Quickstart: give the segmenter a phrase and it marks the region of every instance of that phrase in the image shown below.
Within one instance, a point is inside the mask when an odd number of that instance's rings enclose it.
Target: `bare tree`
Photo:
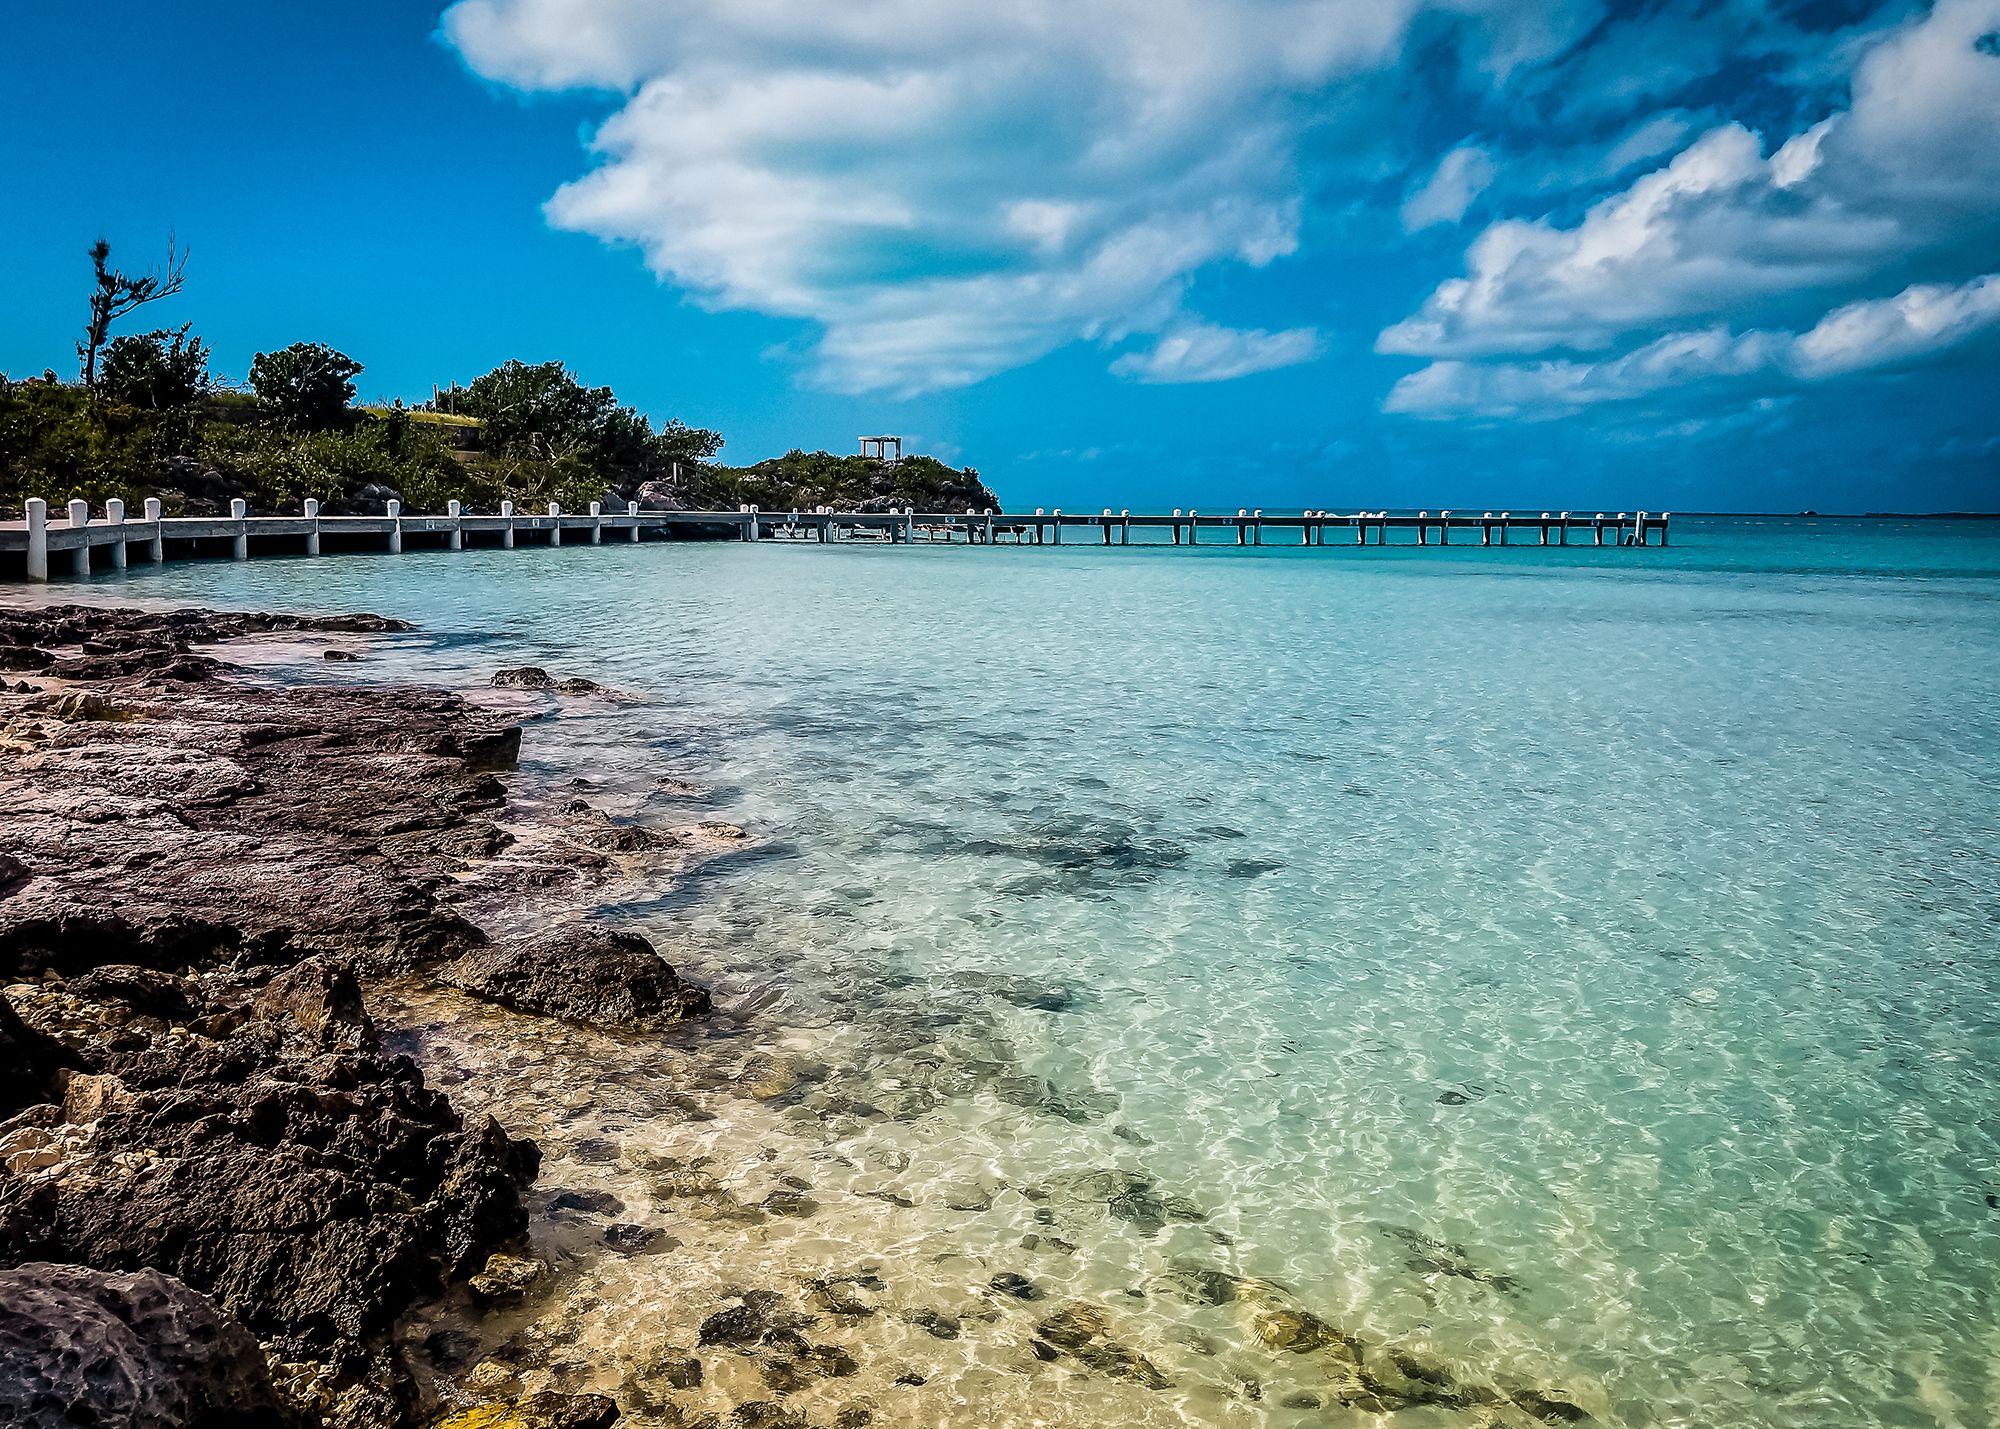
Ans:
[[[111,323],[141,305],[179,293],[184,283],[187,251],[178,247],[171,233],[164,267],[135,278],[109,267],[110,244],[101,236],[89,251],[94,264],[94,285],[90,295],[85,339],[77,345],[84,383],[93,390],[97,384],[98,357],[107,340]]]

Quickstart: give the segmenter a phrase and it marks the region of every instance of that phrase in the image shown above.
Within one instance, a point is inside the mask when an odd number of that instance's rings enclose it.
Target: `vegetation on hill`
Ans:
[[[181,291],[187,254],[170,244],[166,269],[135,276],[111,266],[109,246],[94,245],[88,321],[77,348],[81,380],[64,382],[53,371],[17,382],[0,373],[0,517],[18,517],[25,497],[39,495],[50,502],[161,499],[169,514],[216,514],[240,497],[256,512],[292,512],[314,497],[328,514],[380,512],[391,498],[412,512],[440,511],[454,498],[473,510],[495,510],[504,499],[529,510],[555,500],[568,509],[635,500],[652,509],[788,509],[1000,508],[975,471],[916,456],[897,463],[799,450],[743,469],[718,464],[722,435],[675,419],[658,427],[607,388],[585,386],[559,362],[507,362],[463,386],[454,383],[417,407],[354,404],[362,363],[323,344],[304,342],[254,356],[246,392],[219,383],[210,372],[210,351],[189,326],[113,336],[110,326],[133,309]]]

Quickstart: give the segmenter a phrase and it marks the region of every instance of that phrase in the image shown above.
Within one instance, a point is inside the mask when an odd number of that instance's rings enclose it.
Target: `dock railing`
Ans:
[[[227,516],[166,517],[157,498],[146,499],[140,519],[129,519],[123,501],[108,501],[97,519],[84,501],[68,501],[63,519],[55,520],[43,498],[30,498],[21,521],[0,523],[0,557],[20,556],[20,572],[32,582],[58,575],[90,576],[100,560],[114,570],[134,559],[156,562],[191,556],[318,555],[345,552],[580,544],[683,539],[792,540],[983,545],[1322,546],[1667,546],[1669,512],[1418,512],[1309,510],[1282,514],[1241,507],[1232,514],[1177,509],[1164,513],[983,510],[956,512],[798,510],[774,513],[743,505],[734,511],[649,511],[630,501],[618,512],[592,502],[585,513],[567,513],[551,501],[545,514],[521,514],[510,500],[494,515],[469,513],[455,500],[442,515],[409,515],[392,499],[380,515],[324,516],[317,500],[305,500],[301,514],[254,516],[236,499]]]

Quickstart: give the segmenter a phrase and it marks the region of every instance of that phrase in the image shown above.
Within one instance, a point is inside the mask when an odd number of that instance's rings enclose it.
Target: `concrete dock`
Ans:
[[[552,502],[545,513],[523,514],[506,502],[498,514],[468,514],[454,501],[443,516],[404,515],[393,501],[381,516],[322,516],[310,499],[298,516],[251,516],[238,500],[228,516],[166,517],[155,499],[133,520],[117,500],[95,514],[81,501],[70,502],[58,519],[41,499],[29,499],[24,520],[0,523],[0,574],[35,581],[170,559],[342,553],[694,539],[853,541],[979,545],[1336,546],[1666,546],[1670,513],[1304,511],[1269,515],[1260,510],[1150,512],[1037,510],[1031,513],[893,511],[876,513],[817,511],[642,511],[635,503],[611,512],[593,502],[585,513],[565,513]]]

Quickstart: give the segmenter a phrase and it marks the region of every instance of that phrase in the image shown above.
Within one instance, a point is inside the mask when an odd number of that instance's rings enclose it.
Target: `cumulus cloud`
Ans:
[[[1464,144],[1447,153],[1427,181],[1408,196],[1401,208],[1401,221],[1405,232],[1415,232],[1434,225],[1458,223],[1471,205],[1491,184],[1496,174],[1494,162],[1485,148],[1474,144]]]
[[[1914,277],[1948,279],[1979,271],[2000,237],[2000,56],[1990,38],[2000,26],[2000,0],[1943,0],[1929,15],[1897,28],[1866,49],[1853,69],[1850,106],[1789,138],[1767,155],[1759,137],[1737,122],[1712,128],[1659,169],[1591,207],[1573,227],[1550,219],[1497,221],[1479,235],[1468,250],[1465,275],[1442,282],[1414,314],[1380,334],[1378,351],[1448,359],[1604,349],[1649,330],[1707,318],[1795,318],[1830,299],[1863,298]]]
[[[1159,338],[1151,351],[1124,354],[1111,365],[1112,373],[1145,383],[1156,384],[1209,382],[1230,379],[1310,361],[1318,355],[1322,344],[1317,333],[1309,328],[1272,332],[1261,330],[1237,330],[1192,321],[1177,326]]]
[[[1915,284],[1890,298],[1853,302],[1831,311],[1804,333],[1756,330],[1733,335],[1725,326],[1666,335],[1613,360],[1488,363],[1443,359],[1399,380],[1383,404],[1386,411],[1428,418],[1479,417],[1548,420],[1601,404],[1627,402],[1694,385],[1728,379],[1812,382],[1932,359],[2000,327],[2000,274],[1989,274],[1960,285]]]
[[[1299,244],[1304,136],[1342,103],[1343,85],[1394,66],[1420,20],[1448,26],[1471,71],[1496,76],[1565,50],[1595,22],[1597,0],[1525,6],[1492,0],[1068,0],[854,0],[836,5],[760,0],[461,0],[444,15],[443,34],[477,73],[522,90],[603,89],[620,105],[591,140],[597,166],[556,193],[546,208],[555,225],[638,246],[655,273],[710,305],[802,319],[818,329],[813,375],[835,389],[911,391],[968,384],[1079,339],[1112,342],[1200,323],[1182,307],[1190,277],[1216,264],[1268,265]]]

